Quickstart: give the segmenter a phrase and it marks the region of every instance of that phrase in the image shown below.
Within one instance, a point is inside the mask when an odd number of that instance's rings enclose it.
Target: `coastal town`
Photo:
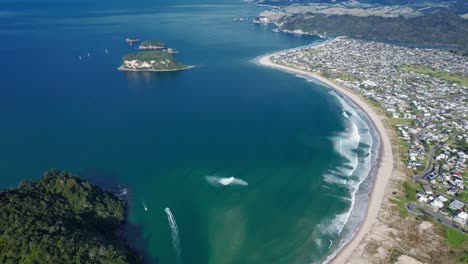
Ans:
[[[415,193],[405,194],[415,198],[408,201],[406,209],[417,215],[428,215],[449,227],[467,232],[468,208],[468,193],[466,189],[468,182],[467,168],[468,150],[467,138],[468,120],[467,121],[468,108],[466,101],[468,97],[468,58],[453,53],[447,50],[404,47],[380,42],[366,41],[341,37],[313,46],[309,46],[276,53],[270,57],[271,62],[295,69],[315,73],[327,78],[353,92],[362,96],[372,105],[382,108],[398,134],[397,145],[399,154],[405,165],[402,169],[416,188]]]

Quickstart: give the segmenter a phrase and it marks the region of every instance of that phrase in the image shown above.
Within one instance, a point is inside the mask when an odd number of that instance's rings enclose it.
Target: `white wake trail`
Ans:
[[[165,208],[165,211],[167,215],[172,237],[173,247],[176,254],[176,260],[178,264],[182,264],[181,247],[180,241],[178,228],[174,217],[172,214],[171,210],[169,208]]]

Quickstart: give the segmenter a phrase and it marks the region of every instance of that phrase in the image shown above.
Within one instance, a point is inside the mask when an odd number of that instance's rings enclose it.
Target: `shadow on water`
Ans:
[[[104,169],[96,168],[88,168],[79,173],[79,177],[88,180],[91,184],[99,186],[103,189],[108,190],[126,199],[127,207],[132,197],[131,192],[122,180],[122,178],[116,173]],[[143,263],[152,264],[158,264],[159,262],[157,257],[153,257],[149,252],[149,241],[151,240],[151,236],[143,237],[143,226],[126,221],[122,231],[122,235],[129,243],[132,248],[136,249],[137,253],[143,258]],[[125,188],[128,192],[122,195]]]
[[[157,72],[133,72],[129,71],[124,73],[127,77],[128,83],[131,88],[138,89],[150,87],[154,87],[154,85],[160,82],[164,82],[177,79],[178,75],[182,74],[182,71]]]
[[[149,243],[152,237],[151,235],[143,236],[144,231],[143,230],[143,226],[131,223],[127,221],[124,228],[123,233],[123,237],[129,242],[132,247],[136,249],[138,253],[143,259],[143,263],[148,264],[158,264],[159,262],[158,257],[151,256],[151,255],[148,251],[149,247]]]

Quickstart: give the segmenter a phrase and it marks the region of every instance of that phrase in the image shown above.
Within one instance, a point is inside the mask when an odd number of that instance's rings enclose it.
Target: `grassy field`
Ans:
[[[398,207],[399,211],[399,215],[403,218],[408,216],[409,214],[408,210],[406,208],[405,204],[409,202],[416,201],[417,197],[416,193],[421,189],[420,185],[410,181],[406,181],[402,183],[402,191],[403,191],[402,195],[398,195],[397,199],[390,199],[390,202],[394,204]]]
[[[417,73],[428,75],[435,78],[444,80],[450,82],[460,84],[464,86],[468,86],[468,76],[443,71],[426,66],[420,65],[402,65],[401,68]]]
[[[360,79],[356,77],[356,76],[350,73],[344,72],[340,72],[342,73],[337,73],[335,77],[345,81],[360,81]]]
[[[459,231],[455,230],[451,228],[447,228],[446,236],[447,238],[447,242],[452,246],[459,247],[465,244],[468,244],[468,236]]]
[[[366,97],[367,101],[372,105],[375,107],[379,107],[380,109],[381,105],[380,102],[379,102],[376,100],[372,98],[368,97]],[[385,109],[382,108],[382,110],[386,111],[385,110]]]

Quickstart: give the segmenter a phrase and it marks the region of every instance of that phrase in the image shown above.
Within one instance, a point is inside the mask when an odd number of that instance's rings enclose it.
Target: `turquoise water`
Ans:
[[[143,1],[81,2],[43,1],[26,2],[4,1],[0,4],[1,67],[0,112],[2,123],[0,130],[0,188],[15,187],[22,178],[37,178],[48,168],[65,169],[95,182],[118,184],[129,189],[129,218],[131,223],[140,227],[141,235],[130,240],[149,255],[150,262],[175,263],[176,258],[167,215],[164,209],[168,207],[177,223],[181,248],[181,263],[309,263],[323,260],[352,235],[365,207],[368,182],[358,185],[369,173],[373,143],[363,115],[320,84],[309,82],[290,74],[259,66],[251,61],[258,56],[275,51],[323,41],[313,36],[297,36],[275,33],[269,27],[233,20],[240,17],[252,18],[263,9],[242,1]],[[180,52],[176,56],[181,62],[198,67],[186,71],[163,73],[126,73],[117,71],[122,55],[135,50],[123,41],[128,36],[163,41]],[[238,178],[248,182],[248,186],[212,186],[205,176]],[[355,197],[357,210],[349,214]],[[362,190],[354,195],[359,185]]]

